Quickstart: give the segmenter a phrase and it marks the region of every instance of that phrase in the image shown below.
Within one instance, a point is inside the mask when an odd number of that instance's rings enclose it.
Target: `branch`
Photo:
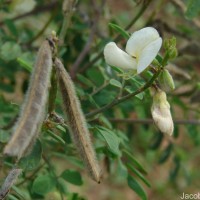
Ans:
[[[86,117],[89,118],[108,109],[122,102],[123,102],[128,99],[135,96],[140,93],[144,91],[150,87],[157,78],[159,75],[161,71],[161,70],[162,69],[158,70],[148,82],[144,85],[134,92],[125,96],[124,96],[120,98],[114,99],[111,103],[104,106],[91,112],[91,113],[86,114]]]
[[[74,0],[64,0],[63,3],[62,9],[63,11],[63,17],[64,17],[62,26],[59,37],[60,41],[61,46],[64,42],[68,28],[69,28],[71,21],[71,19],[73,12],[75,4],[76,1]]]
[[[93,25],[92,25],[89,37],[88,36],[88,40],[83,49],[79,55],[75,62],[71,68],[70,73],[72,79],[74,79],[79,68],[79,66],[82,62],[86,56],[89,52],[91,48],[92,42],[93,42],[95,37],[95,33],[97,32],[97,29],[99,22],[100,17],[102,14],[105,2],[105,0],[103,0],[101,1],[101,5],[97,5],[96,1],[94,0],[91,1],[91,2],[93,9],[94,17],[92,16],[90,17],[95,19],[92,22]]]
[[[117,118],[110,118],[109,121],[119,123],[128,123],[139,124],[137,123],[142,124],[151,124],[155,122],[151,119],[135,119],[127,118],[123,119]],[[200,125],[200,120],[192,119],[175,119],[172,121],[176,124],[185,124]]]

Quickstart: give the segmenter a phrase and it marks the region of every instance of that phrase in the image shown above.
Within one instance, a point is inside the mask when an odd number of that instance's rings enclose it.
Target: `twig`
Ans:
[[[55,11],[54,13],[53,11],[50,17],[41,30],[29,41],[28,40],[28,44],[34,43],[32,42],[36,40],[44,33],[44,32],[47,28],[49,24],[50,24],[53,19],[55,15]]]
[[[63,15],[64,17],[62,26],[59,37],[60,41],[60,45],[63,45],[66,35],[68,27],[69,28],[71,21],[71,19],[73,12],[75,4],[76,1],[74,0],[64,0],[63,3],[62,9],[63,11]]]
[[[83,60],[90,50],[92,42],[93,42],[94,38],[95,31],[96,27],[96,23],[94,23],[91,29],[91,31],[87,42],[85,46],[79,55],[75,62],[71,68],[70,72],[70,76],[71,76],[73,80],[75,78],[76,74],[77,71],[79,66]]]
[[[178,6],[181,10],[183,14],[186,12],[187,8],[184,3],[183,1],[179,0],[172,0],[172,3],[176,6]],[[199,20],[194,18],[194,19],[191,20],[196,27],[198,27],[199,30],[200,26],[200,21]]]
[[[154,123],[152,119],[135,119],[127,118],[123,119],[117,118],[109,118],[109,121],[119,123],[128,123],[139,124],[137,123],[142,124],[150,124]],[[200,125],[200,120],[192,119],[175,119],[172,121],[176,124],[180,124],[178,125],[185,124]]]
[[[127,30],[131,28],[141,16],[145,11],[148,7],[152,1],[153,0],[148,0],[146,4],[143,4],[142,8],[140,10],[137,14],[125,28],[125,30]],[[85,64],[78,72],[81,73],[85,71],[91,66],[97,62],[103,55],[103,50],[92,60],[91,61],[91,62]],[[119,35],[113,40],[116,42],[120,40],[121,38],[121,36]]]
[[[30,175],[26,177],[20,182],[16,185],[19,186],[23,184],[28,180],[31,180],[37,173],[38,175],[38,172],[42,169],[45,164],[44,162],[43,164],[42,164]]]
[[[94,90],[90,95],[92,96],[96,94],[109,85],[109,81],[105,81],[100,87],[94,89]]]
[[[111,103],[104,106],[89,113],[85,115],[87,118],[91,117],[108,109],[128,99],[142,92],[151,86],[154,81],[156,80],[159,75],[161,71],[161,70],[162,69],[158,70],[148,82],[144,85],[134,92],[125,96],[124,96],[120,98],[114,99]]]
[[[70,74],[73,80],[75,77],[77,72],[80,65],[86,56],[89,52],[91,48],[91,45],[95,37],[94,37],[97,30],[99,19],[103,10],[105,2],[105,0],[102,0],[101,5],[97,5],[95,0],[92,0],[91,2],[94,9],[94,17],[91,18],[95,18],[94,19],[92,23],[93,25],[92,24],[90,35],[89,35],[87,43],[86,42],[85,46],[82,51],[79,55],[75,62],[71,68]]]

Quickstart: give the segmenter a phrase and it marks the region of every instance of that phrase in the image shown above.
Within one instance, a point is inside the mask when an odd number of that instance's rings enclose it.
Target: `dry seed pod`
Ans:
[[[15,182],[22,170],[20,169],[12,169],[9,173],[4,182],[1,188],[0,193],[0,199],[4,199],[7,195],[10,189]]]
[[[49,41],[45,40],[42,44],[39,50],[36,61],[35,66],[33,70],[27,93],[21,111],[20,116],[14,128],[13,134],[10,140],[4,149],[4,153],[11,156],[18,156],[20,159],[24,154],[27,149],[37,136],[42,124],[44,117],[45,106],[47,102],[48,90],[50,82],[50,77],[52,66],[52,49],[51,51],[52,46],[50,45]]]
[[[66,71],[63,65],[59,59],[55,59],[55,65],[59,82],[59,86],[61,91],[62,96],[64,105],[64,109],[68,119],[68,122],[71,135],[78,150],[80,155],[84,162],[89,174],[90,174],[91,178],[97,182],[100,183],[100,171],[96,158],[95,153],[91,144],[91,141],[85,118],[83,113],[78,99],[76,95],[75,89],[72,81],[70,77]]]

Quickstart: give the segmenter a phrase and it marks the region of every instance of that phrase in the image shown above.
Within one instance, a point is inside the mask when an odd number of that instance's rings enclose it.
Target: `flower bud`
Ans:
[[[165,69],[160,73],[159,80],[158,78],[160,86],[162,89],[163,90],[166,92],[170,91],[175,89],[175,87],[173,79],[171,75],[167,69]]]
[[[151,108],[151,111],[153,119],[155,123],[155,124],[159,130],[163,133],[167,134],[171,136],[173,132],[174,128],[173,122],[170,110],[170,106],[168,102],[166,97],[166,93],[159,89],[158,91],[157,89],[153,95],[153,104]]]

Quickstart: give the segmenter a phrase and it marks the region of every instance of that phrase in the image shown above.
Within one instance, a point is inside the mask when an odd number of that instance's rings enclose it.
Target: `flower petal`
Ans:
[[[147,45],[160,37],[156,29],[152,27],[147,27],[133,33],[127,42],[126,48],[126,52],[130,55],[135,57],[139,57],[137,56],[140,55],[141,52]]]
[[[104,56],[107,64],[118,67],[124,69],[132,69],[136,70],[137,68],[136,69],[137,63],[136,65],[136,60],[129,55],[125,52],[123,51],[119,48],[117,46],[114,42],[111,42],[107,44],[104,49]]]
[[[137,72],[138,74],[145,70],[151,63],[156,56],[161,47],[162,43],[162,39],[160,37],[158,38],[145,47],[141,52],[137,59],[138,63],[137,68]]]

